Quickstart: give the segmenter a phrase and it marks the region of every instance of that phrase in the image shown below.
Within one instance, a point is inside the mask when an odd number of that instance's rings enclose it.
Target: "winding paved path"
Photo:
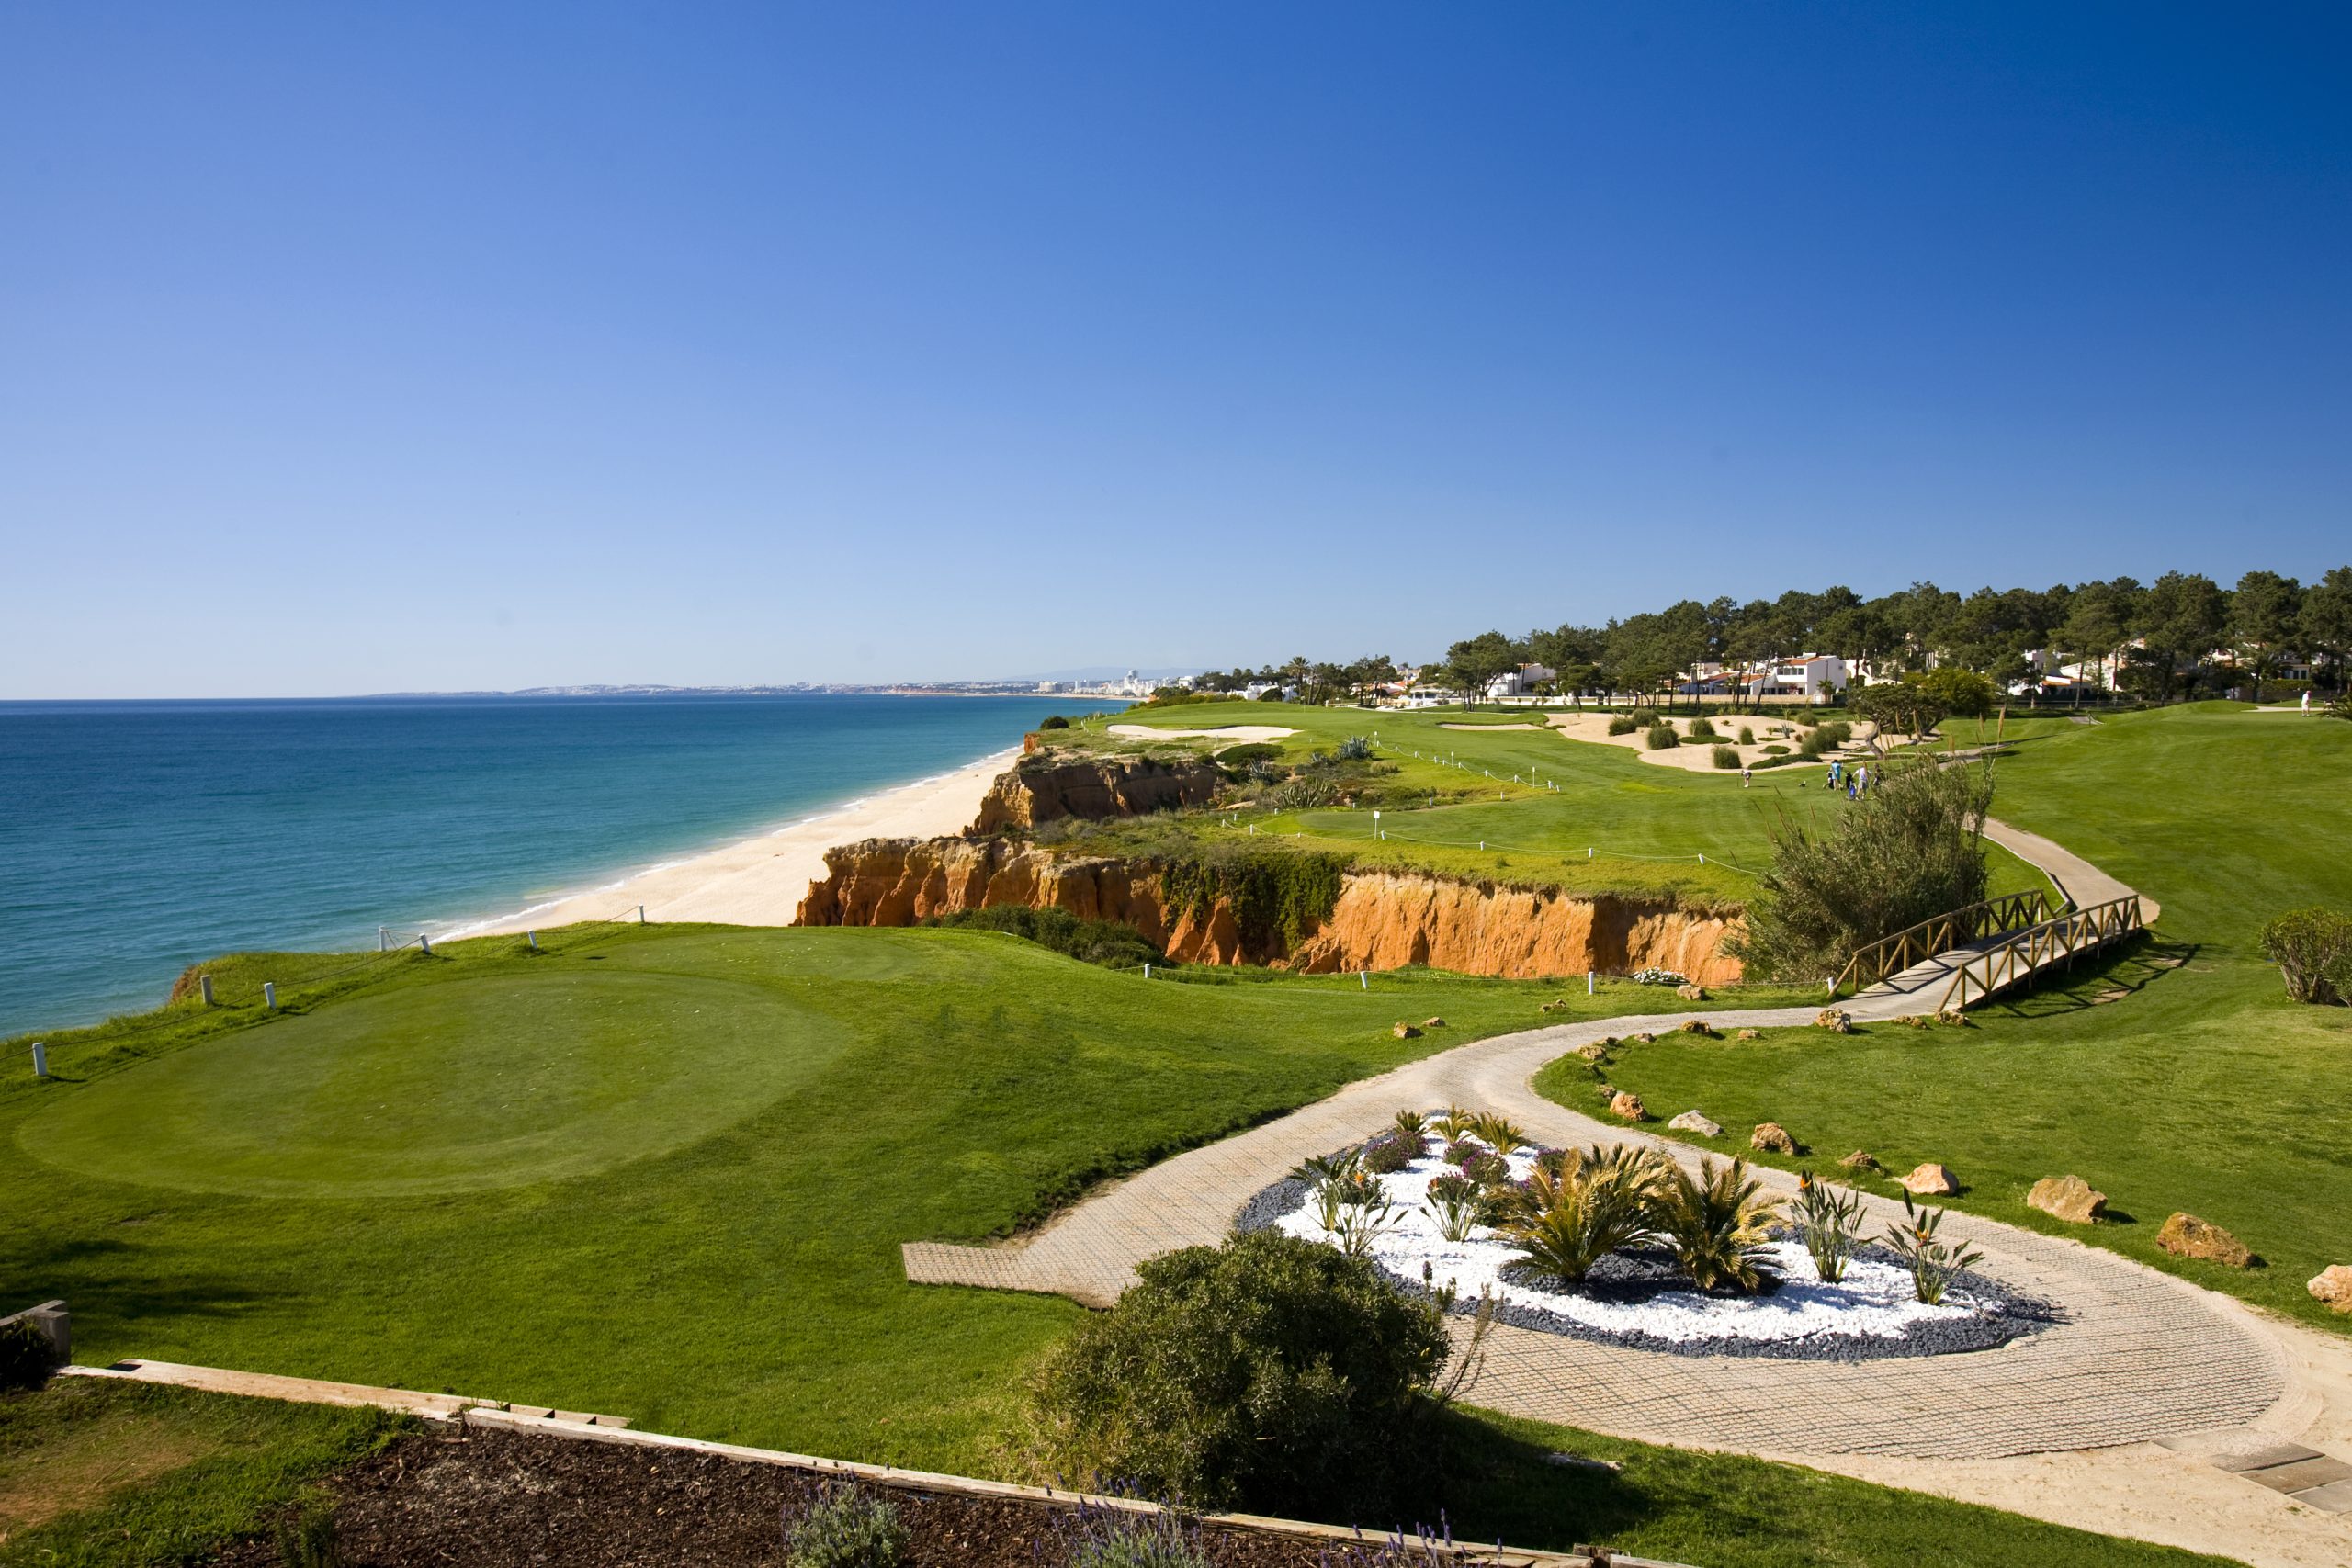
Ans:
[[[1643,1439],[1795,1459],[2086,1525],[2311,1568],[2352,1564],[2352,1515],[2303,1511],[2215,1464],[2292,1439],[2328,1440],[2352,1456],[2352,1357],[2342,1345],[2098,1247],[1953,1212],[1947,1230],[1984,1250],[1984,1270],[2065,1308],[2068,1319],[1994,1352],[1860,1363],[1670,1356],[1497,1325],[1467,1398],[1500,1411]],[[1397,1109],[1457,1103],[1506,1114],[1549,1145],[1624,1141],[1653,1145],[1690,1164],[1700,1151],[1581,1115],[1535,1094],[1529,1081],[1539,1069],[1583,1043],[1702,1018],[1720,1027],[1805,1025],[1817,1010],[1808,1007],[1629,1017],[1548,1028],[1476,1042],[1353,1084],[1276,1121],[1164,1162],[1091,1197],[1018,1246],[907,1245],[902,1251],[910,1280],[1058,1293],[1106,1306],[1134,1280],[1136,1263],[1174,1247],[1221,1241],[1244,1202],[1300,1161],[1377,1133]],[[2044,839],[1991,823],[1987,834],[2041,868],[2079,904],[2128,896],[2132,890]],[[1857,1020],[1886,1020],[1930,1010],[1941,988],[1925,965],[1845,1004]],[[2138,1444],[2146,1461],[2109,1475],[2087,1495],[2049,1477],[2049,1458]],[[1873,1231],[1900,1206],[1869,1199]],[[1794,1178],[1759,1168],[1769,1186],[1792,1191]],[[2197,1499],[2167,1523],[2158,1503]],[[1801,1105],[1785,1118],[1804,1130]]]

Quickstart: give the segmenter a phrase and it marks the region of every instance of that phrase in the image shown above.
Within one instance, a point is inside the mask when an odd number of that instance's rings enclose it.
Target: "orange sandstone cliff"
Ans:
[[[1051,753],[1029,757],[995,779],[968,833],[984,835],[1067,818],[1098,820],[1208,804],[1215,797],[1221,778],[1215,765],[1204,758],[1170,762],[1152,758],[1056,756]]]
[[[1292,951],[1247,951],[1232,911],[1222,899],[1211,908],[1170,914],[1158,866],[1147,862],[1053,854],[1006,840],[873,840],[827,852],[825,877],[812,883],[796,918],[800,925],[904,926],[935,915],[1001,904],[1062,908],[1083,919],[1125,922],[1181,963],[1276,964],[1313,973],[1417,965],[1482,976],[1540,977],[1667,967],[1707,986],[1737,980],[1740,964],[1721,949],[1736,919],[1682,909],[1668,899],[1547,893],[1389,872],[1349,872],[1330,914]]]

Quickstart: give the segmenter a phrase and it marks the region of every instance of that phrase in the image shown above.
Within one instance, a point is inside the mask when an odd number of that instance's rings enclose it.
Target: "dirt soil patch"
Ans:
[[[566,1568],[781,1568],[786,1562],[782,1522],[818,1497],[823,1481],[802,1471],[685,1451],[482,1429],[423,1432],[343,1472],[329,1483],[343,1568],[492,1568],[560,1563]],[[1039,1504],[893,1490],[888,1491],[910,1529],[906,1568],[1051,1568],[1065,1562],[1079,1522],[1072,1512]],[[1359,1549],[1204,1527],[1199,1541],[1218,1568],[1343,1568],[1379,1562],[1374,1542]],[[280,1568],[273,1540],[242,1542],[215,1560],[220,1568]]]

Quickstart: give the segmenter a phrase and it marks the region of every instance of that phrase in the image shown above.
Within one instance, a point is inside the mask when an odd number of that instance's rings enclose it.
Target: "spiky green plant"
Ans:
[[[1567,1284],[1581,1281],[1593,1266],[1611,1252],[1652,1238],[1651,1213],[1657,1178],[1655,1156],[1624,1145],[1604,1148],[1595,1145],[1556,1177],[1538,1171],[1526,1185],[1522,1211],[1501,1227],[1526,1265]]]
[[[1443,1112],[1429,1124],[1450,1143],[1457,1141],[1474,1128],[1476,1118],[1470,1111],[1457,1104],[1450,1104]]]
[[[1736,1157],[1724,1165],[1703,1157],[1696,1179],[1679,1163],[1668,1162],[1657,1185],[1653,1213],[1656,1229],[1675,1253],[1679,1264],[1701,1290],[1729,1288],[1750,1293],[1761,1290],[1772,1276],[1766,1267],[1770,1226],[1780,1207],[1779,1201],[1764,1195],[1760,1183],[1749,1178],[1745,1161]]]
[[[1983,1252],[1970,1246],[1941,1241],[1937,1233],[1948,1212],[1916,1205],[1908,1192],[1904,1197],[1905,1222],[1890,1227],[1885,1237],[1886,1244],[1901,1257],[1913,1273],[1916,1297],[1922,1304],[1940,1305],[1952,1277],[1982,1259]]]
[[[1433,1190],[1423,1208],[1443,1239],[1457,1244],[1468,1241],[1478,1220],[1479,1200],[1474,1195],[1453,1191],[1440,1197]]]
[[[1470,1131],[1498,1155],[1508,1155],[1527,1143],[1524,1132],[1507,1118],[1496,1113],[1484,1113],[1474,1118]]]
[[[1790,1215],[1822,1281],[1833,1284],[1840,1282],[1860,1244],[1861,1201],[1858,1193],[1834,1189],[1807,1171],[1801,1175],[1798,1200],[1791,1206]]]
[[[1363,1157],[1361,1147],[1348,1149],[1334,1155],[1310,1156],[1293,1168],[1288,1174],[1293,1179],[1318,1185],[1336,1179],[1351,1179],[1360,1174]]]
[[[1396,1134],[1407,1138],[1418,1140],[1425,1137],[1429,1118],[1421,1111],[1408,1109],[1398,1111],[1393,1119],[1392,1127]]]

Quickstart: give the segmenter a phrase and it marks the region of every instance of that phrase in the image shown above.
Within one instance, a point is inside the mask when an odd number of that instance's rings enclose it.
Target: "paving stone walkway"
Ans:
[[[1853,1364],[1668,1355],[1497,1325],[1468,1399],[1499,1410],[1645,1439],[1764,1452],[1979,1458],[2093,1448],[2241,1427],[2278,1405],[2289,1390],[2284,1352],[2237,1303],[2097,1248],[1953,1212],[1948,1232],[1984,1249],[1984,1271],[2064,1307],[2068,1319],[1994,1352]],[[1506,1114],[1549,1145],[1632,1140],[1694,1162],[1690,1148],[1590,1119],[1536,1095],[1529,1081],[1539,1069],[1578,1046],[1612,1035],[1668,1031],[1692,1017],[1726,1028],[1810,1024],[1816,1008],[1726,1010],[1701,1007],[1683,1014],[1623,1018],[1547,1028],[1473,1043],[1361,1082],[1272,1122],[1169,1160],[1092,1196],[1020,1244],[990,1247],[911,1242],[902,1251],[910,1280],[1066,1294],[1089,1305],[1108,1306],[1134,1280],[1136,1264],[1171,1248],[1220,1241],[1246,1201],[1303,1159],[1373,1135],[1400,1109],[1459,1104]],[[1987,834],[2043,869],[2078,904],[2128,896],[2132,890],[2050,841],[1994,823]],[[1857,1020],[1884,1020],[1923,1011],[1940,989],[1928,964],[1845,1004]],[[1900,1212],[1898,1205],[1870,1199],[1871,1230]],[[1792,1191],[1792,1177],[1759,1169],[1768,1186]],[[1788,1117],[1803,1134],[1802,1107]]]

